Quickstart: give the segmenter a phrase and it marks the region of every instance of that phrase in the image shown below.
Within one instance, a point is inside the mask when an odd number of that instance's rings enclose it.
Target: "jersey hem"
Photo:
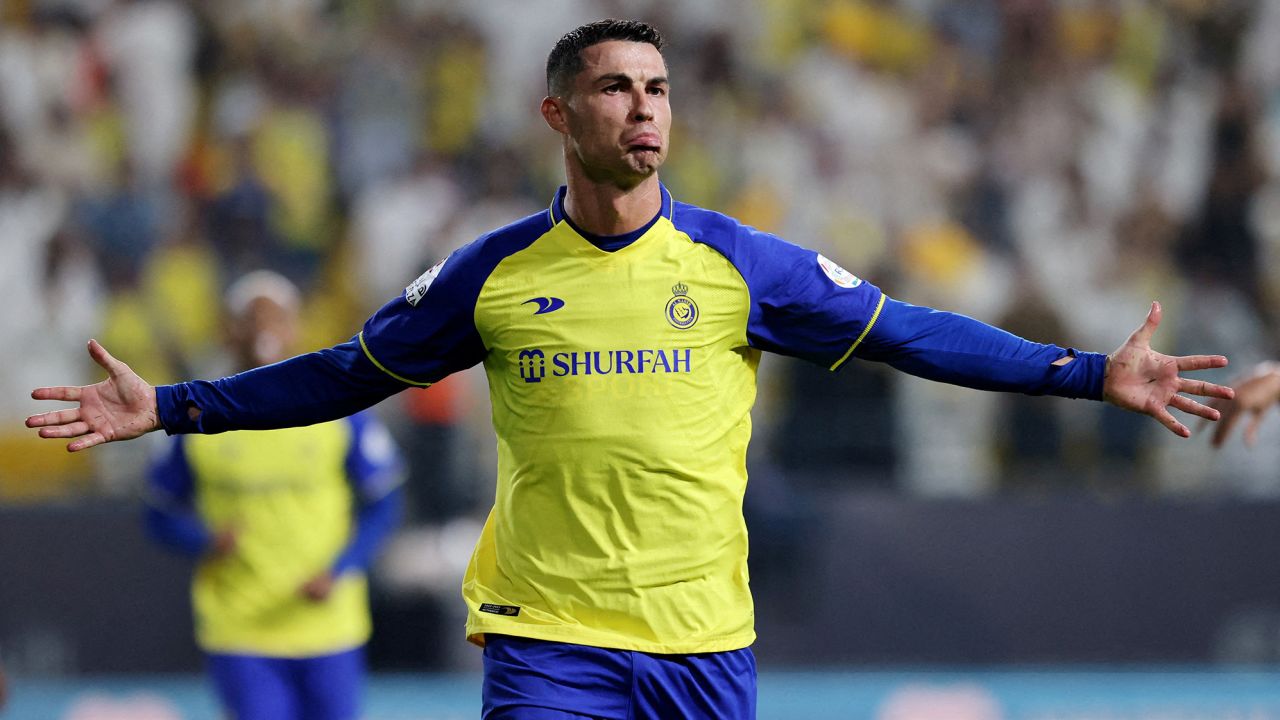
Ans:
[[[272,647],[252,644],[224,643],[198,641],[197,644],[201,651],[208,654],[243,655],[280,658],[301,659],[342,653],[362,647],[368,643],[370,635],[366,633],[362,639],[307,647],[291,646],[280,646]]]
[[[750,646],[757,639],[754,630],[737,634],[704,639],[696,641],[663,643],[626,640],[617,636],[586,632],[574,629],[527,625],[521,625],[502,627],[468,621],[466,628],[467,640],[483,648],[485,633],[611,649],[643,652],[653,654],[688,654],[739,650]]]

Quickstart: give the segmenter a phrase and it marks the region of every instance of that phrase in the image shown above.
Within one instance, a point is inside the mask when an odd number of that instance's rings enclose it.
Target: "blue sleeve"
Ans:
[[[475,325],[475,305],[483,287],[493,270],[504,258],[529,246],[550,229],[549,214],[545,211],[492,232],[459,249],[427,271],[406,288],[405,292],[378,310],[366,323],[359,338],[367,357],[382,371],[408,385],[426,386],[482,361],[487,351]]]
[[[347,419],[352,429],[352,442],[346,460],[346,468],[358,505],[355,530],[350,541],[333,565],[333,574],[338,575],[348,571],[366,571],[383,542],[398,524],[403,504],[403,482],[405,474],[405,465],[388,431],[372,413],[362,412]]]
[[[350,571],[366,571],[380,547],[397,525],[401,515],[403,504],[403,488],[397,486],[378,499],[361,505],[356,516],[356,528],[351,541],[339,556],[333,566],[333,575],[338,576]]]
[[[749,290],[751,305],[748,318],[747,339],[751,346],[767,351],[803,358],[834,370],[840,367],[850,356],[854,347],[874,321],[883,297],[878,288],[850,273],[820,254],[747,226],[718,213],[678,203],[672,221],[694,241],[709,245],[725,256],[743,278]]]
[[[406,465],[389,431],[372,412],[362,411],[345,419],[351,428],[351,443],[345,459],[345,470],[356,496],[364,500],[376,500],[404,482],[406,471]]]
[[[168,434],[189,433],[218,433],[231,430],[280,428],[308,425],[344,417],[371,406],[406,387],[403,383],[382,372],[366,357],[357,339],[346,343],[217,380],[188,382],[157,387],[157,403],[162,425]],[[193,420],[189,415],[188,408],[199,408],[199,415]]]
[[[929,379],[978,389],[1019,392],[1034,395],[1050,395],[1101,400],[1107,355],[1032,342],[968,317],[887,299],[877,320],[857,349],[857,357],[883,362],[910,374]],[[1063,365],[1053,365],[1057,361],[1069,356],[1076,359]]]
[[[194,479],[186,459],[182,438],[176,437],[170,442],[162,453],[151,462],[148,472],[145,496],[144,524],[149,537],[172,550],[191,557],[198,557],[206,551],[211,541],[211,534],[193,508]]]

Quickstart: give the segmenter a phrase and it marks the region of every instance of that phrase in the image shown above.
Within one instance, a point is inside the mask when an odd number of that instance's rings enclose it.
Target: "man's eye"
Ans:
[[[603,90],[605,93],[612,94],[616,94],[620,90],[620,86],[615,84],[615,85],[606,86]]]
[[[667,94],[666,88],[660,87],[649,87],[649,93],[653,95],[662,96]]]

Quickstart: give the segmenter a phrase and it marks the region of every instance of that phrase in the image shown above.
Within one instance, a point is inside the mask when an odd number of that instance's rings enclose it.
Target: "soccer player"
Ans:
[[[368,411],[341,420],[296,428],[202,436],[175,435],[150,470],[145,518],[148,534],[164,545],[199,560],[191,586],[196,635],[227,716],[241,720],[352,720],[357,719],[364,672],[363,647],[371,632],[365,571],[381,543],[394,526],[401,506],[403,467],[387,430]],[[227,290],[228,345],[241,369],[282,361],[296,334],[299,300],[296,288],[279,274],[259,270],[238,280]]]
[[[1227,364],[1223,356],[1169,357],[1149,348],[1161,307],[1110,356],[1033,343],[966,317],[899,302],[825,257],[707,210],[676,201],[657,177],[669,149],[670,87],[658,32],[639,21],[600,21],[566,33],[549,54],[542,118],[561,137],[567,180],[547,209],[483,236],[432,267],[368,320],[359,334],[347,343],[221,380],[152,387],[92,340],[88,351],[110,374],[96,386],[39,388],[34,398],[79,402],[79,407],[34,415],[27,422],[45,437],[72,438],[72,452],[163,428],[171,434],[301,425],[352,413],[409,386],[425,386],[480,362],[486,368],[499,447],[497,494],[464,580],[468,637],[484,647],[485,718],[751,718],[755,711],[754,632],[742,504],[756,369],[762,350],[798,356],[837,371],[853,358],[884,362],[917,376],[976,388],[1105,400],[1151,416],[1181,437],[1190,434],[1169,407],[1213,420],[1219,413],[1180,393],[1229,398],[1231,389],[1178,374]]]

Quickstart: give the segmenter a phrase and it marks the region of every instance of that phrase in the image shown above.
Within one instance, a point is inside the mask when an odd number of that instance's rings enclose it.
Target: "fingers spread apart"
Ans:
[[[84,436],[68,444],[66,449],[70,452],[75,452],[89,448],[107,442],[106,438],[102,435],[95,432]]]
[[[33,399],[44,400],[77,401],[81,399],[81,394],[82,388],[77,386],[59,386],[55,387],[44,387],[38,388],[32,391],[31,396]]]
[[[100,366],[108,372],[111,377],[116,377],[129,371],[128,366],[115,358],[99,343],[95,340],[90,340],[88,346],[89,352],[93,360]]]
[[[1180,422],[1163,407],[1152,412],[1151,415],[1162,424],[1177,435],[1184,438],[1190,437],[1190,432],[1188,428]]]
[[[1179,378],[1178,392],[1188,393],[1201,396],[1228,399],[1234,398],[1234,390],[1229,387],[1200,380],[1194,380],[1183,378]]]
[[[43,438],[61,438],[78,437],[86,434],[90,432],[90,428],[88,424],[84,422],[70,422],[72,423],[43,427],[39,431],[39,436]]]
[[[1175,358],[1176,363],[1179,371],[1191,371],[1218,368],[1224,367],[1228,365],[1228,361],[1225,356],[1217,355],[1193,355],[1189,356],[1180,356]]]
[[[1220,412],[1216,409],[1207,406],[1189,398],[1179,395],[1175,395],[1169,400],[1169,405],[1184,412],[1210,420],[1215,421],[1220,418]]]
[[[26,426],[32,428],[59,425],[64,425],[78,421],[82,418],[78,408],[47,412],[26,418]]]
[[[1130,337],[1130,342],[1145,345],[1149,345],[1151,339],[1159,325],[1161,320],[1162,312],[1161,305],[1157,302],[1153,302],[1149,313],[1144,322]]]

